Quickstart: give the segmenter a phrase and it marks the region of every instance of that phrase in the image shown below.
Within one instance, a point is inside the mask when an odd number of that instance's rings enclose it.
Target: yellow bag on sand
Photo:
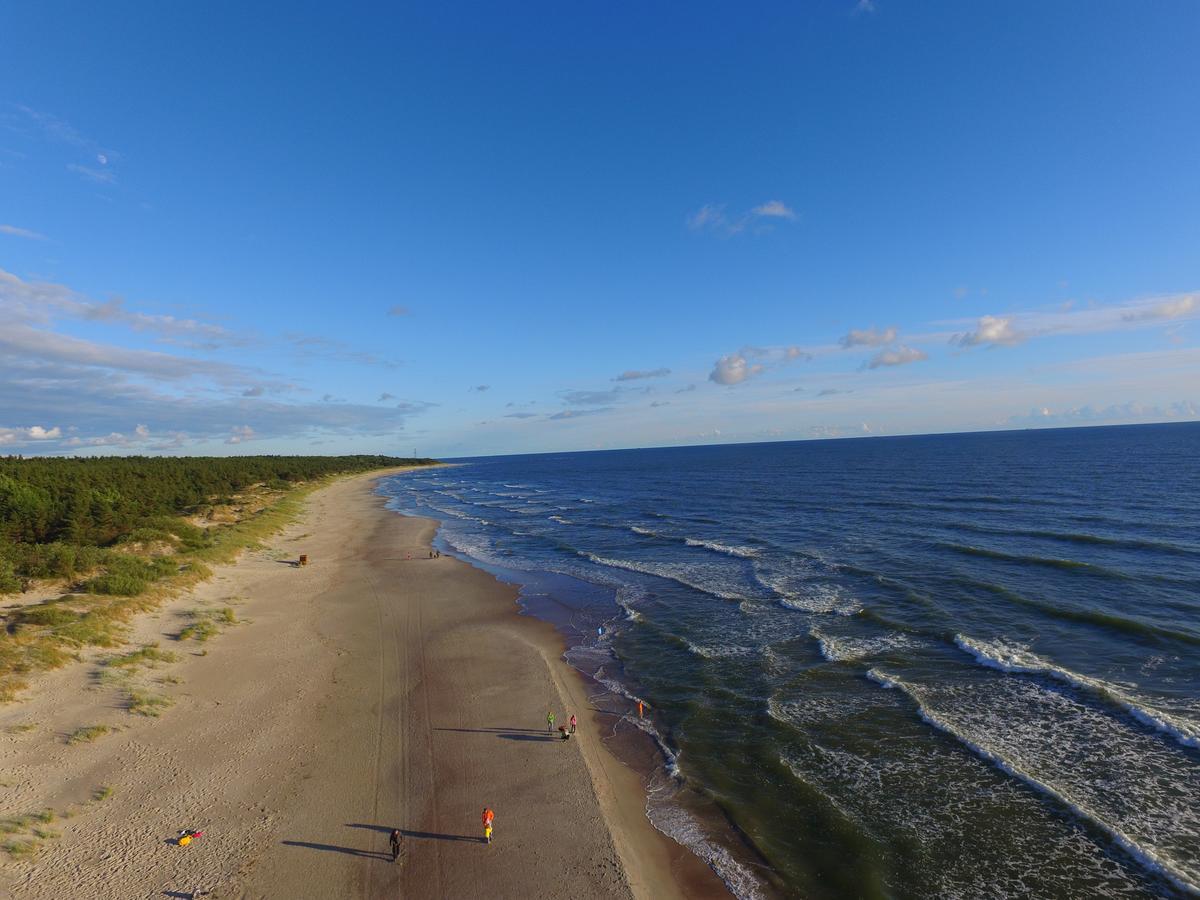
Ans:
[[[190,844],[193,839],[192,835],[185,835],[180,837],[178,842],[179,846],[186,846]]]

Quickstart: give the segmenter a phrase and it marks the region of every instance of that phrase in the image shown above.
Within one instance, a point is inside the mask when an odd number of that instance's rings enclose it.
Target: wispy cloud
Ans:
[[[547,416],[547,420],[556,421],[572,419],[604,413],[610,411],[612,407],[598,407],[600,408],[580,409],[567,409]]]
[[[1063,408],[1037,407],[1025,415],[1016,415],[1009,418],[1009,424],[1022,426],[1037,425],[1053,426],[1085,423],[1105,423],[1159,421],[1166,419],[1200,419],[1200,405],[1193,401],[1184,400],[1165,405],[1141,403],[1133,401],[1097,408],[1090,405]]]
[[[34,137],[68,147],[85,158],[87,163],[76,161],[66,165],[68,170],[97,183],[114,184],[117,178],[110,167],[120,155],[83,134],[69,123],[53,114],[37,110],[22,104],[12,103],[7,106],[13,112],[3,117],[3,124],[10,130],[28,137]]]
[[[1162,302],[1155,303],[1125,313],[1122,317],[1124,321],[1149,321],[1163,319],[1176,319],[1187,315],[1195,311],[1200,311],[1200,302],[1197,294],[1189,294],[1171,298]]]
[[[296,350],[302,358],[318,358],[336,362],[341,362],[390,369],[400,368],[401,362],[371,352],[357,349],[341,341],[325,337],[289,332],[284,337]]]
[[[395,305],[390,307],[387,313],[390,316],[398,317],[411,315],[411,311],[409,307],[404,305]]]
[[[529,412],[517,412],[513,413],[504,414],[504,418],[524,419],[537,417],[538,414]]]
[[[897,336],[897,330],[894,326],[886,329],[852,329],[840,339],[839,343],[843,348],[848,349],[858,346],[880,346],[888,344],[895,340]]]
[[[468,388],[472,392],[477,392],[481,393],[486,392],[490,389],[490,385],[486,384],[482,384]]]
[[[686,224],[691,231],[714,231],[728,236],[740,233],[759,220],[795,221],[798,215],[781,200],[769,200],[739,214],[733,215],[726,215],[726,205],[710,203],[704,205],[684,219]],[[764,224],[763,229],[770,228]]]
[[[619,382],[653,378],[664,377],[670,374],[671,370],[665,367],[651,370],[626,370],[611,380]]]
[[[0,234],[34,240],[46,240],[45,236],[37,232],[7,224],[0,224]]]
[[[790,220],[794,220],[797,218],[795,212],[779,200],[772,200],[755,207],[750,212],[751,217],[780,218]]]
[[[116,181],[116,175],[111,170],[73,163],[67,163],[66,169],[86,179],[98,184],[114,184]]]
[[[189,318],[183,319],[169,315],[148,314],[128,309],[121,297],[99,303],[60,284],[24,280],[0,268],[0,323],[15,322],[31,325],[46,325],[61,317],[120,324],[138,332],[151,333],[161,338],[190,346],[212,349],[219,345],[240,345],[246,343],[245,339],[216,324]]]
[[[925,360],[929,357],[923,350],[901,345],[896,347],[882,350],[873,355],[866,365],[869,369],[904,365],[919,361]]]

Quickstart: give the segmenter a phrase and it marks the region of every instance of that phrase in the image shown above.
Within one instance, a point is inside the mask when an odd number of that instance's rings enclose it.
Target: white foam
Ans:
[[[829,662],[851,662],[911,645],[911,640],[905,635],[897,633],[870,638],[850,637],[835,637],[828,634],[817,626],[813,626],[809,631],[810,636],[817,640],[821,655]]]
[[[732,556],[743,558],[754,558],[760,553],[757,548],[722,544],[717,542],[700,539],[685,538],[685,543],[689,546],[702,547],[717,552]]]
[[[712,841],[697,821],[680,806],[672,802],[656,802],[652,796],[647,803],[647,817],[655,828],[692,852],[710,866],[737,900],[759,900],[764,897],[762,882],[751,870],[733,857],[728,850]]]
[[[713,567],[704,567],[690,563],[652,562],[611,558],[579,550],[580,555],[599,565],[636,572],[674,581],[682,585],[724,600],[739,600],[754,596],[752,585],[736,585],[721,581],[730,574]]]
[[[758,651],[754,648],[735,645],[704,645],[696,644],[689,640],[685,639],[689,651],[705,659],[748,657],[757,655]]]
[[[562,516],[555,515],[548,516],[548,520],[553,521],[562,525],[569,525],[573,523]]]
[[[654,531],[640,526],[633,525],[629,528],[634,533],[646,536],[658,536]]]
[[[1180,717],[1154,708],[1141,699],[1132,697],[1113,684],[1077,673],[1057,665],[1031,652],[1024,646],[997,641],[986,641],[955,634],[954,642],[959,648],[971,655],[982,665],[1011,673],[1037,674],[1052,677],[1079,689],[1095,693],[1126,711],[1138,721],[1170,736],[1184,746],[1200,748],[1200,723],[1190,722]]]
[[[844,595],[840,589],[833,585],[816,583],[806,586],[801,593],[781,594],[779,598],[780,605],[786,608],[801,612],[847,616],[855,615],[862,609],[862,605],[855,600]]]

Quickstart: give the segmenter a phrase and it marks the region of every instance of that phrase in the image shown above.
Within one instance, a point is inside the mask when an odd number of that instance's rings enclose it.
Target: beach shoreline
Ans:
[[[38,679],[24,701],[0,709],[0,776],[7,786],[0,817],[50,810],[56,822],[32,854],[0,860],[0,889],[32,898],[61,896],[64,890],[114,897],[208,890],[215,896],[433,897],[475,892],[552,894],[558,884],[575,896],[728,896],[724,886],[702,861],[654,829],[645,816],[646,794],[639,777],[597,741],[584,678],[562,659],[562,641],[552,625],[518,613],[515,589],[459,559],[428,559],[435,523],[390,512],[374,486],[391,471],[343,478],[309,495],[302,516],[257,550],[133,624],[134,643],[157,642],[177,658],[131,675],[134,683],[107,681],[99,654]],[[204,646],[176,639],[182,624],[209,607],[232,609],[234,622]],[[545,707],[557,708],[560,723],[577,710],[581,733],[563,746],[544,732]],[[163,698],[161,719],[130,715],[128,697],[135,688]],[[477,817],[484,804],[496,810],[496,842],[484,846]],[[385,848],[392,827],[405,833],[402,857],[394,864]],[[186,827],[206,832],[185,849],[170,840]],[[68,743],[85,725],[108,729],[92,742]],[[304,552],[311,564],[291,565]]]

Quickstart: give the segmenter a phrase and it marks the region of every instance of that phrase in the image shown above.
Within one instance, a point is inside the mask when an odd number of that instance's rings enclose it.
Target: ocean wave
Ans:
[[[706,574],[719,577],[721,573],[700,571],[696,566],[685,564],[660,563],[604,557],[585,551],[578,551],[581,556],[598,565],[630,571],[666,579],[700,592],[708,594],[722,600],[763,599],[755,596],[750,584],[744,586],[719,583],[715,577],[704,578]]]
[[[1128,580],[1129,575],[1086,562],[1068,559],[1009,553],[1002,551],[951,542],[936,542],[936,546],[964,555],[1053,568],[1117,580]]]
[[[700,539],[685,538],[684,543],[689,546],[702,547],[719,553],[742,558],[753,558],[759,555],[757,548],[722,544],[718,542]]]
[[[570,520],[558,515],[552,515],[548,516],[548,520],[553,521],[562,525],[569,525],[573,524]]]
[[[1200,645],[1200,636],[1192,632],[1164,626],[1142,620],[1097,609],[1076,609],[1024,596],[1001,586],[983,582],[971,582],[976,585],[1002,598],[1062,620],[1094,625],[1129,634],[1160,639],[1166,639]]]
[[[658,534],[650,529],[635,525],[628,526],[632,532],[643,536],[660,537]]]
[[[809,629],[810,636],[817,640],[822,657],[831,662],[851,662],[886,653],[896,649],[911,646],[912,640],[909,636],[902,634],[892,634],[873,637],[837,637],[830,635],[816,625]]]
[[[647,818],[656,829],[688,849],[707,864],[722,880],[733,896],[739,900],[761,900],[764,896],[762,883],[749,868],[734,858],[727,849],[712,841],[697,821],[681,807],[669,801],[655,803],[652,796],[647,805]]]
[[[1079,545],[1107,547],[1117,549],[1146,550],[1173,555],[1191,556],[1196,554],[1195,550],[1171,543],[1146,539],[1114,537],[1094,534],[1090,532],[1066,532],[1043,529],[1009,529],[966,522],[957,522],[952,525],[954,529],[971,531],[976,533],[1035,538]]]
[[[1007,672],[1049,676],[1079,689],[1089,691],[1124,710],[1139,722],[1166,734],[1185,746],[1200,748],[1200,723],[1187,721],[1175,715],[1154,708],[1142,700],[1131,696],[1113,684],[1060,667],[1020,646],[999,641],[984,641],[957,634],[953,640],[958,647],[975,658],[981,665]]]
[[[915,704],[919,717],[932,727],[952,737],[972,752],[1000,770],[1059,802],[1073,814],[1106,834],[1111,840],[1145,868],[1168,880],[1176,887],[1189,893],[1200,894],[1199,878],[1182,868],[1179,862],[1137,840],[1106,816],[1092,809],[1068,787],[1059,786],[1031,771],[1019,761],[1006,755],[996,744],[989,746],[989,738],[972,734],[957,725],[946,714],[933,711],[926,702],[921,690],[895,676],[873,668],[866,673],[867,678],[887,689],[903,693]],[[1125,805],[1132,803],[1132,798],[1124,798]]]
[[[825,584],[814,584],[806,587],[803,591],[779,596],[778,602],[782,607],[799,612],[848,616],[857,615],[863,608],[859,602],[845,595],[837,586]]]
[[[706,659],[749,657],[757,656],[760,651],[756,648],[737,645],[701,645],[684,638],[684,642],[691,653]]]

